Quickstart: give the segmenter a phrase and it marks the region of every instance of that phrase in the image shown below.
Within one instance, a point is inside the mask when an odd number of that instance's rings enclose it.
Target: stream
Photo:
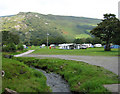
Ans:
[[[68,83],[59,75],[54,73],[46,73],[46,71],[40,69],[34,68],[32,66],[32,68],[37,70],[41,72],[46,76],[47,80],[47,85],[50,86],[51,90],[52,88],[52,92],[68,92],[71,94],[73,93],[70,93],[72,91],[70,91]]]

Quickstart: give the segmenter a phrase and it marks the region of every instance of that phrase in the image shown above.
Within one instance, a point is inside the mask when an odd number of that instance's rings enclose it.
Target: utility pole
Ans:
[[[47,49],[48,47],[48,39],[49,33],[47,31]],[[46,22],[45,24],[47,25],[49,23]]]
[[[47,33],[47,49],[48,47],[48,39],[49,33]]]

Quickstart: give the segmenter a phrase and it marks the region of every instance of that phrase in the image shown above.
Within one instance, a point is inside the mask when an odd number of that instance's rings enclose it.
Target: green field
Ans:
[[[2,79],[2,89],[3,93],[6,87],[7,88],[14,90],[18,92],[49,92],[51,91],[47,85],[46,84],[46,78],[42,73],[32,69],[27,66],[22,62],[16,61],[17,60],[3,58],[2,61],[2,70],[6,71],[5,72],[5,76]]]
[[[13,58],[19,61],[21,61],[30,66],[33,66],[37,68],[43,69],[48,72],[54,72],[61,75],[68,83],[70,86],[71,91],[76,92],[82,92],[86,94],[93,94],[93,92],[100,92],[106,94],[106,92],[110,92],[104,88],[103,85],[106,84],[120,83],[120,80],[118,83],[118,76],[115,74],[107,70],[102,67],[91,65],[83,62],[77,61],[68,60],[56,59],[41,59],[31,58],[23,57],[19,57],[17,58]]]
[[[31,50],[32,49],[36,50],[31,54],[49,55],[81,55],[96,56],[118,56],[118,49],[113,49],[110,51],[104,51],[104,48],[94,48],[80,49],[69,50],[59,49],[58,48],[54,49],[55,48],[49,49],[45,48],[41,48],[38,46],[32,46]],[[30,50],[30,49],[31,48],[27,49]]]

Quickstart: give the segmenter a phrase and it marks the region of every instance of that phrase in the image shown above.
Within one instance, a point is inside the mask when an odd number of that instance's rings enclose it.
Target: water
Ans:
[[[47,79],[47,85],[51,87],[53,93],[54,92],[69,92],[70,94],[69,84],[68,86],[67,82],[63,79],[62,78],[60,75],[53,73],[46,73],[46,71],[40,69],[34,68],[35,69],[42,72],[46,77]]]

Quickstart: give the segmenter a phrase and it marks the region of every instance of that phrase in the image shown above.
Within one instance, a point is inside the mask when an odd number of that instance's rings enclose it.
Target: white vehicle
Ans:
[[[72,43],[68,44],[61,44],[59,45],[59,49],[75,49],[75,45]]]
[[[81,45],[86,45],[87,48],[94,46],[91,44],[83,44]]]
[[[102,47],[102,45],[100,44],[95,44],[94,47]]]

